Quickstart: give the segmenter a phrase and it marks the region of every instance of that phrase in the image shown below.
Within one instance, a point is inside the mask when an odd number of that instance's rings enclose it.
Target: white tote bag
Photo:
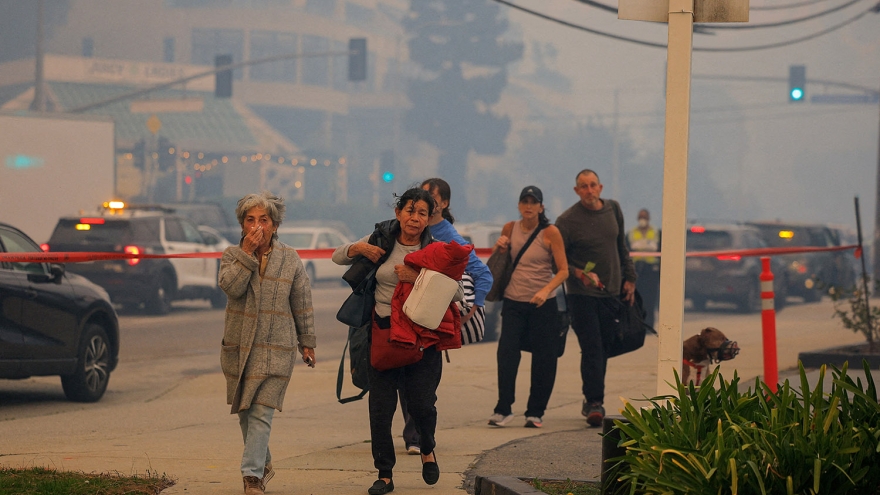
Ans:
[[[435,329],[439,327],[443,317],[459,288],[459,282],[437,271],[422,268],[412,290],[403,306],[404,313],[415,323],[429,329]]]

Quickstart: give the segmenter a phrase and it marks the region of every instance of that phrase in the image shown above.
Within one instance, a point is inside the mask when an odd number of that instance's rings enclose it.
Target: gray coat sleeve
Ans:
[[[224,252],[222,256],[218,277],[218,286],[231,298],[236,299],[246,296],[248,285],[253,273],[259,269],[259,264],[256,258],[247,254],[238,246],[230,246]]]

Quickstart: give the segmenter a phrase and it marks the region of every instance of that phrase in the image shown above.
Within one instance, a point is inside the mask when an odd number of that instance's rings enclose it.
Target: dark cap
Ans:
[[[538,187],[534,186],[526,186],[521,192],[519,199],[520,202],[526,197],[530,196],[537,200],[539,203],[543,203],[543,196],[542,192]]]

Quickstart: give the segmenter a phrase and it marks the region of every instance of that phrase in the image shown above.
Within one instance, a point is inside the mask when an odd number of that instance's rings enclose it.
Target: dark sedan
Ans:
[[[119,351],[119,332],[117,315],[105,291],[83,277],[65,272],[64,265],[45,263],[0,262],[0,379],[21,379],[33,376],[60,375],[63,391],[68,399],[81,402],[94,402],[102,397],[108,385],[110,374],[117,366]],[[0,253],[41,252],[40,247],[21,231],[9,225],[0,223]]]

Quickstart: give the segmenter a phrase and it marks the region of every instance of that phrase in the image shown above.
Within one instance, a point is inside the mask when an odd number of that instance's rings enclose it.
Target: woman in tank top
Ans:
[[[568,277],[568,267],[562,237],[559,230],[550,223],[544,212],[542,191],[534,185],[522,189],[518,204],[521,220],[507,223],[493,250],[510,250],[511,259],[515,260],[533,233],[538,233],[523,253],[515,267],[503,295],[502,328],[497,351],[498,379],[498,401],[488,422],[491,426],[506,426],[513,418],[512,405],[515,400],[515,384],[523,347],[532,351],[530,392],[525,413],[525,427],[539,428],[555,382],[557,363],[559,318],[555,296],[556,290]]]

